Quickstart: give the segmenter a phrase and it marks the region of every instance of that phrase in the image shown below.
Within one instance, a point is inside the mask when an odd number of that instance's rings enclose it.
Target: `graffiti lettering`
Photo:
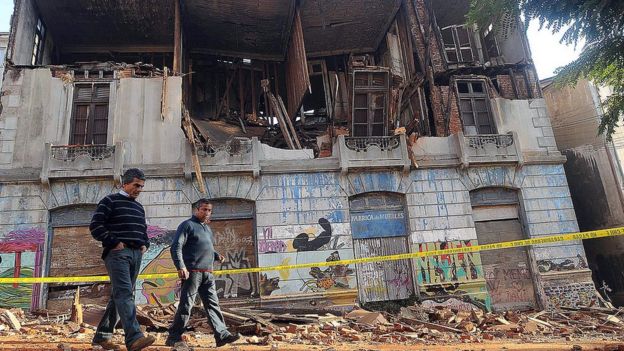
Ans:
[[[286,251],[287,245],[284,241],[280,240],[264,240],[259,242],[258,243],[258,249],[259,253],[281,253]]]

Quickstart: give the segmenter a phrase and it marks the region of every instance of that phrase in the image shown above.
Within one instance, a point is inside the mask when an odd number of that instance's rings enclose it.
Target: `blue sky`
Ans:
[[[547,30],[537,31],[537,24],[533,23],[529,26],[528,35],[533,57],[540,79],[551,77],[555,69],[570,62],[578,56],[578,53],[574,51],[572,47],[568,47],[558,43],[562,34],[554,35]],[[9,24],[13,6],[13,0],[0,0],[0,32],[7,32],[9,29]]]

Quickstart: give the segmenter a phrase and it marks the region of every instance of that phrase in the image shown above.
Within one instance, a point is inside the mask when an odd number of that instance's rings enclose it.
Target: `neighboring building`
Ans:
[[[168,246],[176,226],[190,214],[190,203],[205,195],[216,202],[213,226],[219,250],[228,258],[220,268],[230,268],[316,262],[482,244],[579,231],[563,167],[565,160],[557,148],[524,33],[514,25],[502,35],[462,26],[470,1],[385,0],[321,1],[266,0],[261,2],[185,0],[181,9],[178,1],[126,1],[17,0],[9,53],[10,62],[4,82],[0,120],[0,251],[6,276],[51,276],[103,274],[99,245],[90,238],[87,225],[96,202],[114,190],[123,168],[142,167],[149,176],[141,201],[145,206],[153,245],[146,256],[142,273],[172,272]],[[461,309],[469,304],[496,309],[592,304],[597,299],[581,242],[565,242],[532,247],[400,261],[304,269],[218,277],[217,287],[225,303],[240,301],[322,308],[350,303],[405,299],[414,295],[432,305],[444,301]],[[4,305],[39,306],[62,310],[70,306],[75,285],[1,287],[0,300]],[[138,302],[174,301],[176,280],[139,281]],[[108,296],[107,285],[82,284],[81,303],[100,303]],[[295,126],[275,126],[285,109]],[[303,147],[283,136],[296,134]],[[284,109],[273,95],[284,98]]]
[[[624,171],[621,161],[624,156],[624,130],[621,126],[616,129],[612,142],[607,142],[605,136],[597,134],[603,113],[601,102],[611,94],[609,88],[600,88],[586,80],[581,80],[573,87],[560,87],[554,84],[551,78],[541,81],[545,98],[551,117],[555,137],[560,150],[568,159],[564,165],[580,229],[591,230],[624,226],[624,188],[623,177]],[[624,270],[624,239],[617,237],[588,241],[584,243],[589,264],[592,269],[597,286],[601,288],[603,280],[612,290],[610,296],[617,305],[624,304],[624,282],[620,273]]]
[[[3,77],[5,66],[5,56],[8,44],[8,41],[9,33],[5,32],[0,32],[0,88],[1,90]]]

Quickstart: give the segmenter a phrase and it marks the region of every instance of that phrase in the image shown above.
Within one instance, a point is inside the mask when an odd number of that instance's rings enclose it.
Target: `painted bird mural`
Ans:
[[[294,249],[295,249],[299,252],[311,251],[315,251],[330,242],[332,234],[332,230],[330,222],[324,218],[319,218],[318,223],[323,230],[319,235],[311,240],[307,233],[302,233],[296,236],[292,244]]]

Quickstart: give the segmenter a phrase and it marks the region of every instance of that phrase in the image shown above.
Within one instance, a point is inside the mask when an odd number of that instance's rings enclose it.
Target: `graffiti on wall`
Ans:
[[[319,218],[316,225],[304,225],[273,227],[267,227],[263,229],[262,236],[258,242],[258,251],[264,259],[268,257],[276,259],[278,264],[292,264],[313,262],[317,259],[328,261],[336,261],[342,259],[340,250],[352,246],[350,236],[340,234],[347,234],[348,223],[343,223],[337,226],[333,224],[326,218]],[[327,267],[312,267],[306,270],[296,270],[280,271],[277,276],[270,277],[266,274],[260,275],[260,290],[261,296],[267,296],[278,290],[283,289],[287,280],[290,287],[288,292],[323,292],[332,290],[351,289],[354,270],[347,265],[339,265]],[[335,230],[338,226],[338,236]],[[292,284],[297,284],[296,290]]]
[[[33,277],[40,276],[43,256],[43,247],[45,239],[45,231],[39,228],[30,228],[11,231],[0,239],[0,277],[4,278]],[[37,305],[38,294],[39,285],[25,284],[14,284],[10,285],[0,285],[0,307],[17,307],[28,308],[32,304]]]
[[[458,309],[459,310],[470,310],[475,306],[480,309],[487,310],[491,310],[492,305],[490,297],[483,282],[457,283],[436,284],[428,285],[422,288],[421,293],[422,300],[432,300],[426,304],[433,306],[440,305]]]
[[[572,259],[568,258],[564,259],[545,259],[537,261],[538,270],[542,273],[557,271],[566,271],[578,269],[587,269],[588,267],[587,263],[585,259],[581,254],[577,254],[576,261]]]
[[[424,257],[416,259],[417,265],[417,276],[419,285],[426,284],[432,284],[456,282],[466,282],[483,279],[484,277],[479,253],[458,253],[460,254],[433,256]],[[418,248],[419,252],[466,247],[477,245],[476,240],[466,240],[462,241],[425,243],[418,244]]]
[[[254,244],[250,226],[251,220],[242,221],[216,221],[210,224],[215,238],[215,249],[226,258],[222,264],[215,261],[214,270],[222,270],[244,268],[249,268],[255,266],[253,260]],[[171,257],[170,246],[176,231],[148,225],[148,234],[151,244],[150,249],[144,260],[144,267],[140,274],[170,273],[176,271]],[[217,292],[220,297],[227,298],[242,296],[257,296],[259,290],[253,273],[231,275],[227,274],[214,276]],[[173,303],[178,298],[180,283],[179,279],[162,279],[146,280],[142,282],[142,295],[148,303],[155,303],[156,299],[164,303]]]
[[[430,256],[416,259],[417,280],[424,298],[432,300],[428,304],[445,305],[452,305],[458,309],[468,309],[474,306],[485,309],[491,309],[491,299],[487,291],[480,253],[459,253],[450,255]],[[468,247],[478,244],[476,240],[424,243],[418,244],[419,252],[435,250]]]

